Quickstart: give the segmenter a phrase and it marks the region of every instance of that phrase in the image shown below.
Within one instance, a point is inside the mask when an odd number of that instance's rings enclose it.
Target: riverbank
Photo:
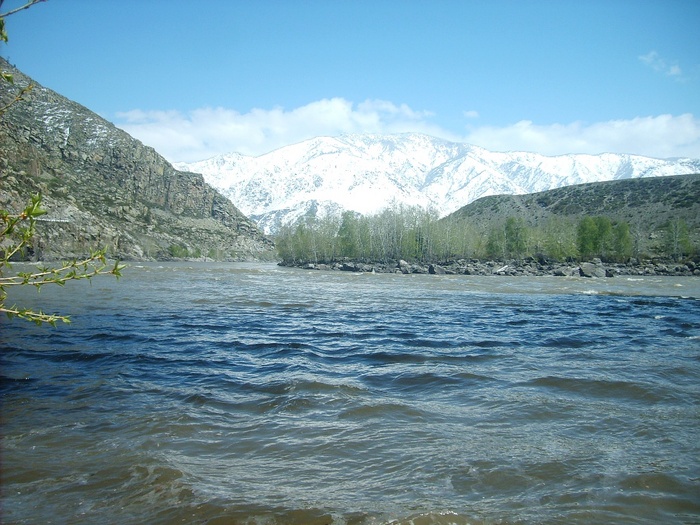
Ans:
[[[587,263],[539,261],[532,257],[517,261],[484,261],[462,259],[444,264],[430,263],[410,263],[404,260],[388,262],[363,262],[347,260],[330,263],[292,263],[280,262],[279,266],[297,267],[310,270],[331,271],[347,271],[361,273],[391,273],[414,274],[529,276],[569,276],[598,277],[611,277],[621,275],[700,276],[700,265],[691,261],[682,263],[631,260],[627,263],[603,263],[599,258]]]

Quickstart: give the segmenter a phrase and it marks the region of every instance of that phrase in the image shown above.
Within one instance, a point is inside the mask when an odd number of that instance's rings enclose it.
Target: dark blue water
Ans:
[[[0,320],[2,419],[2,523],[295,523],[302,524],[459,523],[700,523],[700,278],[599,279],[376,275],[305,271],[262,265],[203,264],[133,265],[119,282],[107,278],[41,292],[24,291],[16,300],[72,315],[71,326],[37,327],[25,322]]]

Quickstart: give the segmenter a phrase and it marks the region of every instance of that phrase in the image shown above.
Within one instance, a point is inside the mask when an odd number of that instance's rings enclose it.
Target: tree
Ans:
[[[613,229],[613,246],[614,254],[618,261],[623,261],[632,256],[634,244],[629,225],[627,222],[622,221],[616,224]]]
[[[577,252],[576,237],[576,227],[574,223],[567,219],[558,217],[551,217],[540,230],[543,237],[543,254],[554,259],[561,261],[575,257]]]
[[[589,216],[585,216],[579,223],[577,230],[577,246],[579,254],[581,258],[587,258],[591,257],[596,253],[597,229],[594,219]]]
[[[503,223],[493,228],[490,232],[487,244],[487,254],[492,257],[499,258],[505,260],[511,258],[520,259],[525,255],[527,247],[527,230],[524,222],[521,218],[509,217]]]
[[[683,256],[688,255],[692,252],[692,244],[691,244],[687,225],[685,221],[681,219],[676,219],[671,221],[670,221],[666,229],[665,242],[667,252],[677,261],[681,259]]]
[[[506,252],[506,242],[504,228],[500,226],[495,226],[490,229],[486,243],[486,256],[495,259],[501,259],[505,260],[507,255]]]
[[[94,251],[85,259],[66,262],[56,268],[40,267],[31,272],[21,272],[14,275],[5,275],[6,270],[11,269],[11,260],[19,258],[30,245],[35,232],[37,218],[46,213],[41,207],[41,195],[37,193],[20,213],[14,213],[0,208],[0,313],[6,313],[10,318],[17,317],[32,321],[39,325],[45,322],[55,326],[58,321],[71,322],[68,316],[46,313],[16,306],[7,306],[6,301],[8,294],[7,290],[15,286],[33,286],[39,289],[48,284],[65,285],[68,281],[90,279],[99,274],[110,274],[120,278],[123,266],[118,260],[112,265],[108,265],[105,250]],[[8,100],[3,100],[0,105],[0,119],[15,104],[20,102],[32,88],[31,83]],[[5,28],[4,18],[45,0],[31,0],[21,7],[0,15],[0,41],[7,42],[8,38]],[[0,80],[1,85],[13,84],[13,76],[3,71]],[[1,9],[4,0],[0,0]]]
[[[65,285],[68,281],[90,279],[99,274],[110,274],[120,278],[124,265],[117,261],[112,265],[108,265],[105,250],[97,250],[85,259],[66,262],[57,268],[39,267],[36,271],[23,272],[8,276],[4,275],[4,271],[11,268],[11,260],[19,255],[28,246],[34,235],[37,218],[45,213],[41,206],[41,195],[34,195],[25,209],[20,214],[11,214],[4,210],[0,210],[0,310],[11,318],[16,316],[34,322],[39,325],[45,322],[55,326],[57,321],[70,322],[69,317],[56,314],[47,314],[42,312],[16,306],[6,306],[7,289],[16,286],[33,286],[38,289],[48,284]]]
[[[596,224],[597,232],[597,248],[598,254],[601,258],[606,259],[609,257],[610,253],[613,249],[613,228],[612,223],[608,217],[599,216],[594,219]]]
[[[585,216],[579,223],[577,231],[577,245],[580,257],[584,259],[595,257],[603,257],[606,253],[610,244],[612,232],[612,225],[609,219],[605,217],[595,217]]]
[[[521,218],[509,217],[507,218],[504,228],[506,245],[506,251],[509,257],[516,258],[520,258],[525,255],[527,245],[526,240],[526,228],[524,222]]]

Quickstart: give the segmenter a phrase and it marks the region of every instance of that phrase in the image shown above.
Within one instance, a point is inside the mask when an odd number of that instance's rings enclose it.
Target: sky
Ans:
[[[662,158],[700,156],[700,0],[189,0],[48,0],[5,18],[9,42],[0,46],[1,55],[39,83],[83,105],[112,122],[174,162],[189,162],[233,152],[256,156],[309,138],[354,133],[380,134],[418,132],[453,141],[466,142],[495,151],[529,151],[550,155],[574,153],[630,153]],[[0,14],[24,4],[26,0],[4,0]]]

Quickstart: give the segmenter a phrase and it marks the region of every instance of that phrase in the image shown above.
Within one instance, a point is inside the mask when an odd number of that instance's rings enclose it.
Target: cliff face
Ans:
[[[206,183],[201,175],[177,170],[153,150],[89,110],[34,82],[0,58],[0,68],[14,75],[15,84],[0,83],[0,105],[4,106],[23,87],[32,82],[34,87],[25,99],[13,105],[0,119],[0,208],[16,211],[24,206],[32,193],[41,192],[48,213],[39,225],[33,248],[35,257],[47,259],[76,257],[96,248],[108,246],[109,256],[124,258],[167,258],[173,255],[208,256],[213,258],[238,260],[269,259],[274,257],[274,244],[225,197]]]

